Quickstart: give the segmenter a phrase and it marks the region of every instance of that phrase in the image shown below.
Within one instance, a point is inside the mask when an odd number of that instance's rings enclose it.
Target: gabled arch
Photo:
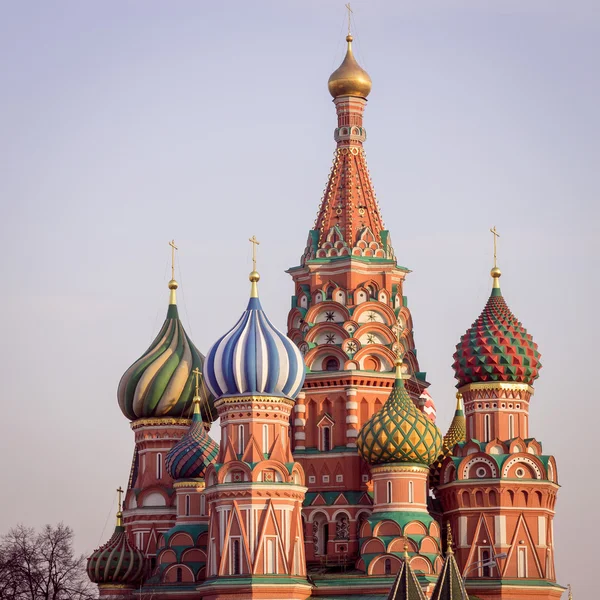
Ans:
[[[362,544],[360,553],[361,555],[372,554],[379,554],[385,552],[385,548],[384,544],[382,540],[376,537],[371,537]]]
[[[373,536],[401,536],[403,535],[401,527],[395,521],[389,520],[383,520],[376,524],[373,530]]]
[[[413,557],[410,561],[410,565],[414,572],[421,572],[427,575],[433,574],[433,566],[429,559],[424,556],[419,555]]]
[[[543,464],[538,457],[527,453],[522,453],[507,460],[503,466],[502,471],[502,478],[510,478],[512,469],[518,465],[522,465],[528,469],[532,474],[532,478],[540,480],[545,478],[545,474],[546,470]]]
[[[459,480],[472,479],[499,478],[499,470],[496,462],[484,453],[480,452],[476,454],[470,454],[462,460],[457,470]],[[487,469],[488,474],[481,477],[477,475],[475,471],[476,465],[481,465],[481,468]]]
[[[191,568],[187,565],[181,563],[177,563],[169,566],[165,571],[162,576],[162,581],[166,583],[177,583],[177,570],[181,568],[182,579],[181,577],[181,582],[186,583],[195,582],[195,577],[194,573]]]
[[[363,369],[366,358],[373,356],[378,358],[380,362],[380,368],[381,372],[391,371],[392,367],[394,364],[395,356],[389,348],[375,344],[371,344],[362,348],[353,356],[353,360],[358,363],[360,368]]]
[[[348,357],[340,348],[334,345],[325,345],[323,346],[317,346],[311,349],[305,354],[304,359],[305,363],[309,370],[313,371],[317,371],[321,370],[321,367],[324,367],[323,360],[329,356],[337,357],[340,362],[340,367],[346,363]]]
[[[319,322],[306,333],[305,338],[305,342],[328,346],[331,345],[318,340],[328,333],[335,335],[336,339],[335,344],[339,344],[348,338],[348,332],[341,326],[335,323]]]
[[[217,475],[217,479],[218,483],[224,483],[228,475],[234,471],[241,471],[244,475],[244,481],[251,481],[251,477],[252,477],[250,468],[245,462],[234,460],[226,463],[222,465]]]
[[[366,347],[368,343],[367,337],[371,335],[376,339],[381,341],[374,342],[376,343],[386,345],[392,345],[396,340],[393,331],[387,326],[381,323],[375,322],[369,323],[359,323],[359,328],[354,332],[353,336],[360,340],[362,345]]]
[[[390,575],[394,575],[398,573],[402,564],[400,558],[392,554],[383,554],[376,557],[370,562],[368,569],[368,575],[385,575],[385,565],[386,561],[390,561]]]

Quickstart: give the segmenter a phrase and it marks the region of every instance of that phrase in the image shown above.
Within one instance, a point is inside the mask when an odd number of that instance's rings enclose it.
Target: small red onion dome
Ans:
[[[509,309],[501,293],[499,283],[500,269],[494,268],[491,274],[494,279],[494,286],[490,297],[479,317],[461,338],[454,355],[453,367],[458,388],[471,383],[496,382],[521,383],[531,385],[538,376],[541,367],[540,356],[537,345],[520,322]]]

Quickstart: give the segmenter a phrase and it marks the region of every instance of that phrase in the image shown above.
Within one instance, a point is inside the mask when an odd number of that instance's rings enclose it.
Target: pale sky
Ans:
[[[343,0],[233,2],[125,0],[43,2],[1,0],[0,5],[0,177],[3,292],[0,305],[6,320],[2,345],[1,532],[20,522],[36,526],[63,520],[75,529],[78,550],[87,554],[108,538],[114,524],[115,488],[127,483],[134,437],[116,402],[119,377],[151,342],[166,314],[170,238],[179,244],[180,315],[195,344],[203,352],[236,321],[246,304],[251,251],[248,236],[259,237],[260,298],[271,320],[284,330],[293,287],[285,269],[298,264],[333,160],[335,112],[325,83],[344,55]],[[558,461],[561,486],[555,523],[558,582],[573,584],[575,598],[591,600],[599,535],[597,457],[598,247],[600,136],[600,4],[596,1],[367,0],[354,2],[356,54],[374,81],[365,116],[367,158],[381,208],[400,263],[413,270],[405,283],[421,368],[427,372],[442,431],[447,428],[455,404],[452,356],[456,342],[482,310],[491,286],[492,224],[498,228],[502,290],[511,308],[540,345],[543,367],[531,406],[530,431]]]

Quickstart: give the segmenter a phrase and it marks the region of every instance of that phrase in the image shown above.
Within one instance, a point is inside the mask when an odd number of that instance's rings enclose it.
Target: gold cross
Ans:
[[[199,395],[200,377],[202,374],[198,368],[196,367],[192,372],[195,376],[195,396],[198,397]]]
[[[501,236],[499,234],[497,231],[495,226],[489,230],[493,234],[494,238],[494,268],[497,268],[497,238]]]
[[[118,494],[118,510],[121,511],[122,505],[122,495],[124,490],[123,490],[121,486],[118,486],[120,487],[116,490]]]
[[[253,244],[252,251],[253,271],[256,271],[256,251],[257,245],[261,244],[260,243],[253,234],[252,238],[249,238],[249,241]]]
[[[173,239],[168,243],[171,247],[171,279],[174,280],[175,278],[175,251],[178,249]]]
[[[348,35],[351,35],[351,16],[353,13],[352,9],[351,8],[350,3],[347,3],[345,6],[348,12]]]
[[[397,359],[403,359],[403,346],[400,341],[403,328],[400,320],[397,320],[396,327],[396,339],[397,343],[396,354]]]

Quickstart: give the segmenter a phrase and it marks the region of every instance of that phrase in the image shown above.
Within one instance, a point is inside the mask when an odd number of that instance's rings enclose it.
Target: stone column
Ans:
[[[306,434],[305,432],[306,420],[305,416],[306,412],[305,397],[305,392],[300,392],[297,397],[295,406],[294,407],[294,415],[295,415],[293,427],[294,435],[294,450],[303,450],[306,448],[305,443]]]
[[[358,404],[356,400],[357,390],[354,388],[348,388],[346,391],[347,400],[346,401],[346,447],[354,447],[356,444],[356,439],[358,435]]]

